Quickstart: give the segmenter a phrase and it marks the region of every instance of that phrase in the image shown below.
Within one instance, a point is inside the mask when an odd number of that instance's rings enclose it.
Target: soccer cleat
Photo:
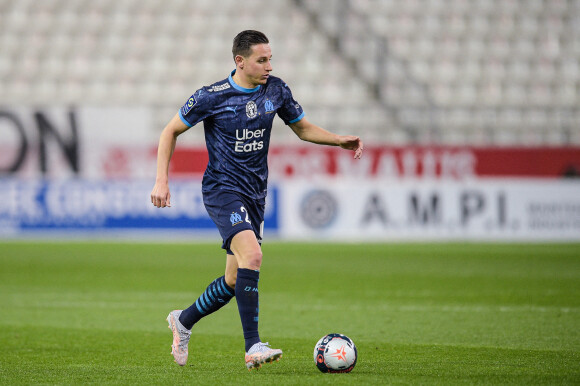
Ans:
[[[169,324],[169,328],[172,330],[173,334],[172,355],[174,356],[175,362],[182,366],[186,364],[188,356],[188,344],[191,335],[191,331],[183,327],[179,321],[179,317],[182,311],[183,310],[174,310],[167,315],[167,320]]]
[[[252,346],[245,356],[246,366],[250,372],[253,368],[260,368],[263,363],[270,363],[274,361],[279,361],[283,354],[282,350],[278,349],[272,349],[268,347],[269,343],[258,342]]]

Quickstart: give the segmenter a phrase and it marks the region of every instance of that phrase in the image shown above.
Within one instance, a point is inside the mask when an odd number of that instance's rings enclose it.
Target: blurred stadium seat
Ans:
[[[283,0],[277,1],[247,0],[242,3],[232,0],[173,0],[167,3],[154,0],[0,0],[0,105],[45,104],[146,105],[155,109],[155,126],[158,130],[197,87],[224,78],[233,67],[230,51],[232,37],[242,29],[262,29],[272,40],[274,73],[287,81],[313,121],[338,132],[355,132],[374,142],[493,144],[580,144],[580,3],[576,0]],[[282,128],[274,130],[274,139],[285,140],[289,131]]]

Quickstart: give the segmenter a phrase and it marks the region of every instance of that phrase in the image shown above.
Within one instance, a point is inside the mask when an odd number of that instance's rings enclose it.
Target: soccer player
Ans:
[[[170,192],[168,184],[169,163],[179,135],[203,120],[204,131],[209,160],[202,182],[203,201],[209,215],[215,223],[223,240],[222,248],[226,250],[225,275],[215,279],[188,309],[171,311],[166,319],[173,332],[172,355],[180,366],[186,365],[191,328],[202,318],[218,310],[236,296],[245,342],[245,363],[249,370],[279,359],[283,352],[262,342],[258,332],[258,283],[262,257],[261,245],[268,172],[267,157],[273,120],[276,114],[303,140],[319,144],[338,146],[354,151],[354,158],[361,158],[364,145],[359,137],[333,134],[307,120],[301,106],[294,100],[289,87],[280,79],[271,75],[271,50],[268,38],[260,31],[248,30],[240,32],[234,39],[232,50],[235,66],[228,78],[196,90],[162,131],[158,146],[156,182],[151,194],[151,202],[158,208],[170,207]]]

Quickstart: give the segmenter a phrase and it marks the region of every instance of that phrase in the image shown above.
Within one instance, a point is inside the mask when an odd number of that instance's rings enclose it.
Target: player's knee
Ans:
[[[244,261],[245,259],[246,264],[245,265],[250,269],[258,270],[261,266],[262,260],[262,252],[259,248],[246,255]]]

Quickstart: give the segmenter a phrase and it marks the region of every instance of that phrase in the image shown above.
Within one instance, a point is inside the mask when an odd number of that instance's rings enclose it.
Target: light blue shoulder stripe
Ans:
[[[289,120],[289,124],[295,123],[299,121],[304,118],[305,114],[303,111],[298,117],[290,121]]]
[[[181,111],[181,107],[178,112],[180,118],[183,123],[187,125],[187,126],[191,128],[192,126],[183,116]]]

